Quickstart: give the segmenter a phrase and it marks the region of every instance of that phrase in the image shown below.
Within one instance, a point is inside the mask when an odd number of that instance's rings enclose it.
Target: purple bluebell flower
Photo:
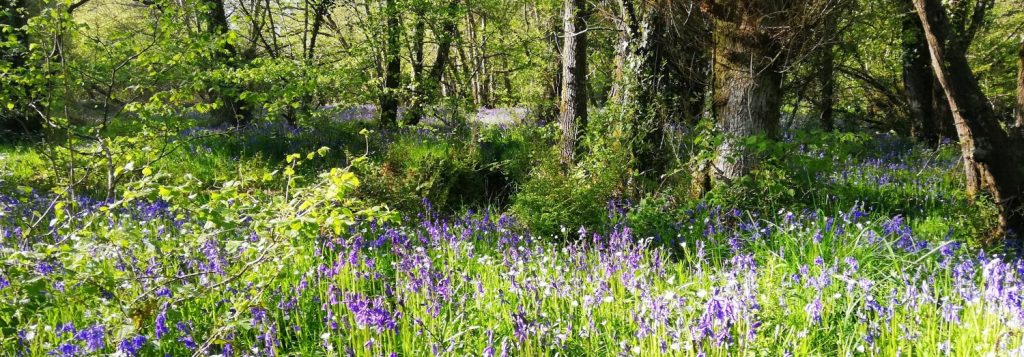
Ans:
[[[68,323],[58,324],[55,330],[58,336],[61,336],[67,333],[74,335],[77,331],[77,330],[72,322],[66,322]]]
[[[267,311],[260,307],[250,307],[250,313],[252,317],[252,325],[258,325],[263,322],[267,321]]]
[[[104,326],[98,324],[81,330],[75,335],[76,339],[84,341],[89,351],[94,352],[104,348],[105,344],[104,342],[105,332]]]
[[[384,300],[379,298],[373,299],[366,298],[357,294],[351,294],[346,296],[345,303],[355,318],[357,324],[361,327],[369,327],[375,329],[379,332],[386,330],[394,330],[396,327],[395,317],[388,311],[384,307]]]
[[[960,311],[963,307],[951,303],[947,300],[942,302],[941,309],[941,314],[944,320],[956,324],[960,324]]]
[[[136,336],[122,340],[118,346],[118,351],[130,356],[138,356],[140,351],[144,346],[148,339],[143,335],[136,335]]]
[[[191,327],[186,323],[182,321],[176,322],[176,328],[181,336],[176,340],[190,350],[194,350],[199,347],[191,335]]]
[[[157,339],[161,338],[169,332],[167,325],[167,317],[168,303],[164,303],[162,307],[155,320],[154,325],[155,335]]]
[[[488,329],[486,333],[488,338],[487,346],[483,349],[482,354],[485,357],[494,357],[495,353],[495,349],[493,341],[493,330]]]
[[[76,345],[71,343],[64,343],[59,346],[55,349],[49,352],[48,355],[64,357],[72,357],[79,356],[80,352],[80,348]]]
[[[808,315],[809,318],[814,324],[821,323],[822,304],[820,295],[817,295],[814,300],[809,303],[805,306],[804,310]]]

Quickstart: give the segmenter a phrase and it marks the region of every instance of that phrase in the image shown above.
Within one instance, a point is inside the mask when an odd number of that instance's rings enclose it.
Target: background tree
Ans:
[[[947,52],[945,44],[953,43],[955,48],[957,41],[948,42],[950,24],[939,0],[914,0],[914,6],[919,17],[929,46],[933,70],[946,95],[953,114],[963,156],[968,182],[978,183],[991,196],[999,210],[999,231],[996,236],[1016,237],[1024,231],[1024,165],[1019,164],[1024,161],[1024,142],[1004,131],[980,88],[963,51],[959,49]]]
[[[1017,96],[1016,117],[1016,125],[1020,130],[1024,130],[1024,41],[1021,42],[1019,53],[1019,67]]]
[[[571,165],[575,159],[581,134],[587,125],[588,101],[588,78],[587,53],[588,23],[590,12],[588,0],[565,0],[563,17],[562,78],[559,125],[562,133],[560,143],[560,156],[563,164]]]
[[[618,36],[615,52],[615,76],[610,95],[613,101],[624,107],[632,118],[631,130],[637,134],[630,144],[640,172],[654,178],[663,173],[668,162],[665,133],[666,126],[672,123],[693,126],[704,106],[711,40],[709,20],[693,1],[649,1],[617,0],[612,11]]]
[[[26,26],[28,22],[28,10],[25,0],[4,0],[0,9],[0,35],[4,35],[4,39],[0,41],[0,67],[12,73],[19,73],[25,70],[27,53],[29,42]],[[19,101],[14,98],[27,98],[28,94],[24,85],[17,82],[18,77],[4,76],[0,80],[0,92],[8,101],[0,104],[6,107],[0,109],[0,130],[25,131],[31,131],[39,129],[41,121],[31,119],[30,109],[24,100]]]
[[[933,103],[936,80],[930,64],[930,57],[927,44],[919,18],[914,10],[912,1],[900,0],[899,4],[903,14],[901,38],[902,52],[902,73],[904,92],[911,118],[911,134],[918,140],[933,146],[938,144],[939,136],[937,125],[936,110],[945,110],[945,105]]]
[[[756,136],[775,137],[778,131],[782,95],[781,91],[783,63],[780,58],[783,45],[773,30],[783,25],[796,3],[790,2],[728,0],[730,1],[704,1],[701,5],[703,10],[714,18],[713,90],[713,105],[716,127],[725,137],[716,150],[716,154],[701,185],[706,189],[714,182],[729,182],[745,175],[754,168],[757,159],[741,148],[743,139]]]
[[[397,118],[399,101],[398,97],[399,93],[401,70],[400,45],[400,35],[402,30],[399,9],[396,0],[385,0],[384,10],[386,42],[382,58],[385,62],[383,74],[383,89],[379,100],[380,122],[382,126],[392,126],[397,122]]]
[[[232,41],[226,8],[223,0],[207,0],[203,5],[207,11],[205,15],[206,25],[206,30],[220,45],[217,58],[219,62],[230,68],[238,68],[245,59],[241,58],[239,53]],[[217,95],[222,106],[219,112],[222,118],[238,126],[250,124],[254,117],[253,108],[240,97],[244,89],[232,84],[227,84],[218,89]]]

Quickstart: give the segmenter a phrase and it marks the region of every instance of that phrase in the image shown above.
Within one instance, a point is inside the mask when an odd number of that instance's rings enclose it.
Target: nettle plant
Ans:
[[[0,345],[17,346],[17,351],[59,351],[81,348],[74,340],[87,341],[84,351],[101,351],[107,341],[122,341],[117,350],[131,352],[166,335],[186,346],[209,346],[253,328],[248,313],[263,300],[313,254],[310,242],[326,236],[345,237],[361,222],[386,222],[394,218],[386,206],[370,206],[352,195],[361,182],[348,168],[333,168],[311,178],[297,175],[296,167],[327,156],[329,149],[324,147],[310,153],[289,155],[282,169],[259,176],[242,176],[207,191],[199,180],[187,177],[175,185],[164,185],[168,176],[143,167],[139,178],[125,184],[123,193],[118,200],[98,201],[58,196],[52,200],[27,192],[22,199],[39,201],[38,210],[24,214],[19,225],[11,226],[4,222],[0,259],[4,260],[0,278]],[[168,315],[213,314],[211,319],[168,327]],[[203,340],[192,340],[192,330],[204,331]],[[366,156],[353,160],[352,165],[362,165]],[[30,222],[44,222],[34,229]]]

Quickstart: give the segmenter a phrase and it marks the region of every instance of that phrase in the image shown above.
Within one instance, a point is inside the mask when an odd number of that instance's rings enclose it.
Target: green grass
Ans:
[[[399,131],[371,144],[368,161],[356,171],[360,184],[342,171],[318,176],[329,168],[346,166],[365,144],[357,128],[345,125],[309,132],[256,131],[242,135],[222,134],[180,142],[181,148],[125,182],[120,201],[110,204],[64,200],[42,219],[50,200],[5,187],[0,220],[0,352],[42,356],[64,347],[95,354],[115,352],[126,338],[144,337],[140,355],[195,354],[194,342],[213,355],[229,350],[281,355],[502,355],[671,355],[690,356],[773,355],[958,355],[1015,354],[1024,338],[1020,290],[1024,285],[1017,260],[980,253],[979,243],[992,223],[992,210],[983,199],[974,205],[967,199],[953,149],[927,150],[884,137],[796,150],[784,160],[768,161],[755,180],[714,192],[703,202],[652,194],[612,212],[602,210],[584,235],[573,225],[535,236],[495,204],[475,213],[449,214],[465,203],[453,199],[447,206],[420,211],[409,207],[392,213],[380,205],[417,204],[424,193],[442,197],[495,164],[520,181],[537,178],[510,174],[536,158],[511,156],[510,151],[532,156],[531,141],[544,141],[525,129],[479,135],[509,151],[465,144],[465,137]],[[7,185],[39,187],[33,170],[46,164],[30,145],[1,148]],[[58,329],[69,322],[78,330],[102,325],[102,347]],[[588,189],[583,178],[568,193],[548,192],[554,197]],[[555,205],[534,191],[534,205]],[[584,211],[556,211],[554,216],[572,218]],[[533,183],[526,189],[539,190],[551,182]]]

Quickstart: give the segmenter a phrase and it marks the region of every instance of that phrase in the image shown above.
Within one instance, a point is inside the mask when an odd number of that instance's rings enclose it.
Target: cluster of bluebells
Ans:
[[[672,228],[676,235],[655,238],[636,235],[626,217],[633,204],[619,200],[609,203],[610,225],[597,230],[568,230],[558,237],[535,237],[517,226],[512,217],[470,212],[456,218],[437,215],[427,203],[425,213],[396,222],[362,221],[340,234],[319,232],[313,236],[292,237],[293,256],[261,258],[259,247],[282,243],[250,220],[230,236],[200,235],[203,221],[162,201],[140,201],[108,212],[99,209],[109,203],[83,200],[70,213],[91,224],[74,234],[44,233],[23,234],[28,216],[51,202],[34,193],[27,198],[0,197],[0,259],[17,262],[0,270],[0,311],[20,311],[11,336],[0,335],[2,354],[75,356],[92,354],[265,356],[288,355],[534,355],[565,351],[593,351],[606,355],[703,355],[707,354],[830,355],[872,354],[973,355],[999,351],[1020,352],[1024,327],[1024,261],[964,248],[950,233],[936,238],[916,232],[912,215],[882,215],[859,203],[834,214],[810,210],[765,213],[702,205],[685,212]],[[897,156],[864,162],[876,172],[905,170]],[[133,238],[127,241],[82,239],[90,229]],[[43,251],[50,245],[85,252],[91,264],[83,265],[79,256]],[[877,176],[874,184],[893,184]]]

